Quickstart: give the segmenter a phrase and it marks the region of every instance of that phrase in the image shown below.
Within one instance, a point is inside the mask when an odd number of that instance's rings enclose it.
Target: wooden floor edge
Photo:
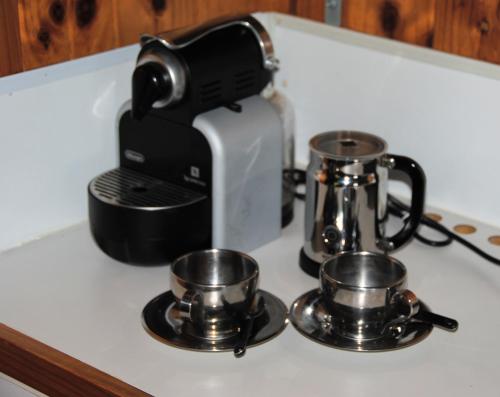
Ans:
[[[152,397],[152,396],[83,362],[74,358],[13,329],[0,322],[0,371],[9,376],[51,397],[132,397]]]

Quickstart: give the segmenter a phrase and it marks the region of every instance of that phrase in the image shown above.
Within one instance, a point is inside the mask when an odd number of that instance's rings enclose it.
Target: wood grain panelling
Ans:
[[[290,13],[306,18],[311,19],[318,21],[325,21],[325,0],[298,0],[290,2]]]
[[[435,3],[441,0],[416,0],[412,1],[404,0],[344,0],[342,6],[342,26],[357,31],[399,40],[414,44],[432,47],[435,21]]]
[[[19,7],[23,69],[26,70],[83,56],[118,47],[119,43],[116,24],[115,11],[115,0],[20,0]]]
[[[500,64],[500,0],[343,0],[342,26],[357,31],[382,36],[461,55]]]
[[[39,0],[35,1],[29,0],[19,0],[18,6],[23,70],[26,70],[71,59],[72,52],[71,49],[72,45],[69,33],[69,25],[67,20],[68,0]]]
[[[290,13],[290,0],[256,0],[238,1],[216,0],[171,0],[167,1],[159,0],[154,1],[120,0],[117,4],[117,15],[120,44],[125,45],[137,42],[140,34],[145,33],[156,33],[202,22],[208,19],[222,15],[253,12],[258,11],[274,11]]]
[[[491,62],[500,63],[500,0],[440,0],[437,4],[434,48],[461,55],[485,60]]]
[[[150,395],[72,357],[67,355],[0,323],[0,371],[13,378],[51,397],[151,397]]]
[[[240,0],[236,1],[222,0],[36,0],[0,0],[0,43],[5,43],[0,50],[0,76],[51,64],[138,42],[141,33],[156,33],[202,22],[208,19],[222,15],[263,11],[272,11],[297,14],[318,20],[323,18],[323,0]]]
[[[156,33],[201,22],[222,15],[260,11],[274,11],[293,14],[319,21],[324,21],[325,0],[0,0],[0,76],[34,68],[138,42],[141,33]],[[342,26],[357,31],[412,43],[500,64],[500,0],[342,0]]]
[[[21,44],[19,31],[17,7],[17,0],[0,0],[0,76],[15,73],[21,71],[23,68],[21,54]]]
[[[173,0],[172,2],[175,27],[185,26],[195,24],[217,16],[242,13],[248,13],[258,11],[275,11],[289,13],[289,0],[253,0],[237,1],[215,0]]]
[[[120,45],[126,45],[136,43],[140,34],[145,33],[158,32],[166,30],[171,26],[174,26],[173,19],[173,14],[174,10],[177,6],[174,1],[165,1],[137,0],[119,0],[116,9],[116,15],[118,30],[118,36]]]
[[[115,16],[115,3],[122,2],[119,0],[77,0],[75,1],[70,1],[69,17],[70,33],[70,40],[72,44],[72,49],[71,58],[75,58],[115,48],[119,46],[119,42],[117,22]]]

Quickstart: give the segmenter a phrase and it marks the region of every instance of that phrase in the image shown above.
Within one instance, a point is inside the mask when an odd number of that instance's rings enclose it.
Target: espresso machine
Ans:
[[[124,104],[118,115],[117,126],[119,142],[119,167],[96,177],[89,184],[88,191],[90,228],[96,243],[107,255],[124,262],[143,264],[165,263],[189,251],[211,248],[220,248],[249,251],[279,237],[282,225],[283,143],[283,124],[273,105],[259,94],[269,85],[278,65],[268,33],[256,19],[248,15],[214,20],[192,28],[180,29],[157,35],[144,35],[132,79],[132,99]]]

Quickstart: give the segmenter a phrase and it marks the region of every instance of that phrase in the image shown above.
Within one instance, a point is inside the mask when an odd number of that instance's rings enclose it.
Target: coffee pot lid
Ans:
[[[324,157],[336,160],[369,160],[377,158],[384,154],[387,149],[387,143],[381,138],[375,135],[367,133],[355,131],[331,131],[318,134],[311,138],[309,145],[310,149],[321,157]]]

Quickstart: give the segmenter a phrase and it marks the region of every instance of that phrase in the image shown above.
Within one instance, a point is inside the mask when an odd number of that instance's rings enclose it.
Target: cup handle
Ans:
[[[384,240],[384,245],[387,250],[392,250],[400,247],[406,243],[415,233],[420,223],[424,209],[425,194],[426,178],[423,170],[418,163],[410,158],[403,156],[388,154],[384,160],[384,164],[391,169],[401,171],[409,176],[411,183],[412,193],[409,217],[400,231],[395,235]]]
[[[200,304],[201,295],[197,292],[188,290],[184,294],[180,300],[178,308],[181,318],[191,320],[189,321],[194,321],[194,308]]]
[[[406,290],[396,293],[393,298],[395,302],[399,307],[403,306],[409,311],[403,315],[403,321],[407,321],[418,313],[420,309],[420,303],[418,298],[415,293],[410,290],[406,289]]]
[[[407,312],[395,319],[386,324],[382,332],[383,335],[387,334],[390,332],[394,337],[398,338],[403,335],[406,329],[406,322],[416,315],[420,310],[420,303],[418,298],[415,293],[410,290],[403,290],[405,291],[398,292],[394,295],[391,300],[391,304],[396,304],[399,313],[399,308],[404,307],[406,308]]]

